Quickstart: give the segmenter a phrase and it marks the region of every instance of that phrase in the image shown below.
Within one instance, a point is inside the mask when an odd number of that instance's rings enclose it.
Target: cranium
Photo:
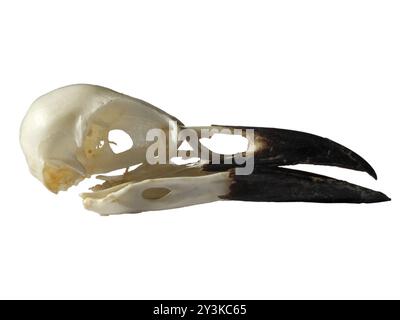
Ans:
[[[32,105],[22,123],[20,134],[20,141],[31,173],[53,192],[64,190],[91,176],[141,164],[136,170],[112,177],[98,176],[106,182],[94,187],[93,191],[81,194],[86,208],[104,214],[112,214],[174,208],[224,199],[258,201],[303,201],[326,202],[377,202],[389,200],[384,194],[345,182],[305,172],[286,169],[279,166],[300,163],[331,165],[367,172],[376,178],[375,172],[365,160],[350,150],[330,140],[306,133],[280,129],[221,126],[212,127],[232,130],[253,129],[255,134],[254,141],[249,142],[248,148],[255,163],[254,173],[247,175],[236,175],[235,170],[236,164],[214,164],[202,159],[197,163],[188,165],[164,164],[148,164],[145,153],[154,141],[147,141],[146,136],[149,130],[157,128],[166,134],[165,147],[178,144],[179,133],[188,128],[174,117],[143,101],[99,86],[81,84],[60,88],[38,98]],[[107,133],[115,129],[122,129],[134,140],[134,147],[119,154],[113,153]],[[202,128],[191,128],[198,133]]]
[[[145,151],[149,144],[146,140],[146,133],[153,128],[169,130],[169,123],[181,124],[178,120],[159,109],[145,102],[102,87],[89,85],[72,85],[55,90],[37,99],[32,105],[21,126],[20,140],[31,172],[36,177],[51,191],[56,192],[63,190],[94,174],[107,172],[140,163],[145,161]],[[122,129],[131,136],[135,138],[135,147],[117,155],[112,151],[108,138],[108,132],[114,129]]]

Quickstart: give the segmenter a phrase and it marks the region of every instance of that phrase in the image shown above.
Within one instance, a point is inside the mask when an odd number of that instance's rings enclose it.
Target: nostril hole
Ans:
[[[113,153],[118,154],[126,151],[132,148],[133,147],[133,143],[132,139],[129,134],[122,130],[116,129],[109,131],[108,135],[108,139],[111,150],[112,149]]]
[[[164,188],[151,188],[147,189],[142,192],[142,196],[144,199],[151,200],[157,200],[162,198],[169,194],[171,191],[170,189]]]

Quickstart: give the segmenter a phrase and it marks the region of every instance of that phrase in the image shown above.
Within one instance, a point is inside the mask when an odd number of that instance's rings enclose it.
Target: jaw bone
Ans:
[[[345,147],[325,138],[302,132],[281,129],[228,126],[213,126],[204,128],[225,129],[233,131],[250,129],[254,131],[254,141],[250,141],[248,146],[255,169],[250,175],[236,175],[237,164],[213,164],[205,159],[190,165],[158,164],[151,165],[146,162],[146,151],[151,143],[146,140],[146,133],[155,127],[166,133],[165,147],[177,144],[180,131],[191,129],[199,133],[199,127],[186,127],[176,118],[141,100],[124,95],[103,87],[88,85],[73,85],[52,91],[36,100],[29,110],[21,126],[20,140],[30,171],[52,192],[64,190],[90,176],[141,164],[138,168],[119,176],[98,176],[104,183],[81,195],[86,208],[102,214],[134,213],[143,211],[167,209],[220,200],[333,202],[362,203],[381,202],[391,200],[382,193],[331,178],[281,167],[286,165],[311,164],[334,166],[366,172],[376,179],[376,172],[363,158]],[[108,134],[112,129],[123,129],[134,141],[134,147],[116,155],[111,149]]]

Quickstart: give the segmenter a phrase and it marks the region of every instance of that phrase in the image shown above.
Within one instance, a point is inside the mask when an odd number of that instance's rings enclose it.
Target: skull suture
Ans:
[[[53,91],[37,99],[32,105],[22,123],[20,134],[20,142],[32,174],[54,193],[66,189],[95,174],[105,173],[141,164],[137,169],[119,176],[109,177],[99,176],[106,182],[92,188],[93,192],[81,194],[86,208],[104,214],[113,214],[174,208],[224,199],[254,201],[300,201],[323,202],[378,202],[390,200],[384,194],[342,181],[305,172],[281,168],[282,165],[294,165],[299,163],[330,165],[366,172],[376,178],[373,168],[362,158],[352,151],[328,139],[297,131],[266,128],[251,128],[255,133],[255,141],[249,141],[248,149],[255,153],[251,156],[256,165],[254,173],[247,176],[237,176],[233,170],[237,165],[213,164],[202,162],[180,166],[169,164],[149,165],[146,161],[146,151],[153,142],[146,140],[146,133],[155,128],[162,130],[168,138],[165,142],[167,148],[178,143],[179,133],[187,128],[176,118],[141,100],[98,86],[81,84],[64,87]],[[134,142],[134,147],[117,154],[113,152],[108,139],[109,132],[116,129],[122,130],[128,134]],[[231,130],[242,129],[245,127],[219,126]]]

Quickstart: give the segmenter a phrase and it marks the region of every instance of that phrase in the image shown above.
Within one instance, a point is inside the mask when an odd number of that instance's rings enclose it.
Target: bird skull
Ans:
[[[20,134],[20,142],[32,174],[54,193],[67,188],[94,174],[106,173],[140,164],[140,166],[119,176],[96,176],[104,182],[91,188],[92,192],[81,194],[85,208],[104,215],[174,208],[221,200],[338,202],[363,203],[381,202],[390,200],[385,194],[342,181],[306,172],[280,167],[289,165],[304,164],[328,165],[366,172],[376,179],[375,170],[361,157],[349,149],[328,139],[302,132],[274,128],[222,126],[200,127],[186,127],[176,118],[145,102],[102,87],[91,85],[71,85],[53,91],[37,99],[30,108],[22,123]],[[152,149],[154,140],[148,139],[148,133],[155,129],[164,134],[163,148],[173,150],[182,139],[181,134],[188,130],[191,132],[189,141],[193,150],[198,150],[198,131],[218,129],[251,131],[254,138],[249,139],[245,160],[251,160],[250,172],[243,174],[236,171],[243,163],[232,163],[233,154],[228,157],[231,161],[227,163],[211,162],[201,154],[200,161],[192,164],[179,165],[171,164],[171,151],[166,162],[158,161],[148,161],[148,151]],[[120,153],[113,152],[108,134],[113,130],[123,130],[133,141],[133,147]],[[214,157],[219,161],[221,154],[212,151]]]

